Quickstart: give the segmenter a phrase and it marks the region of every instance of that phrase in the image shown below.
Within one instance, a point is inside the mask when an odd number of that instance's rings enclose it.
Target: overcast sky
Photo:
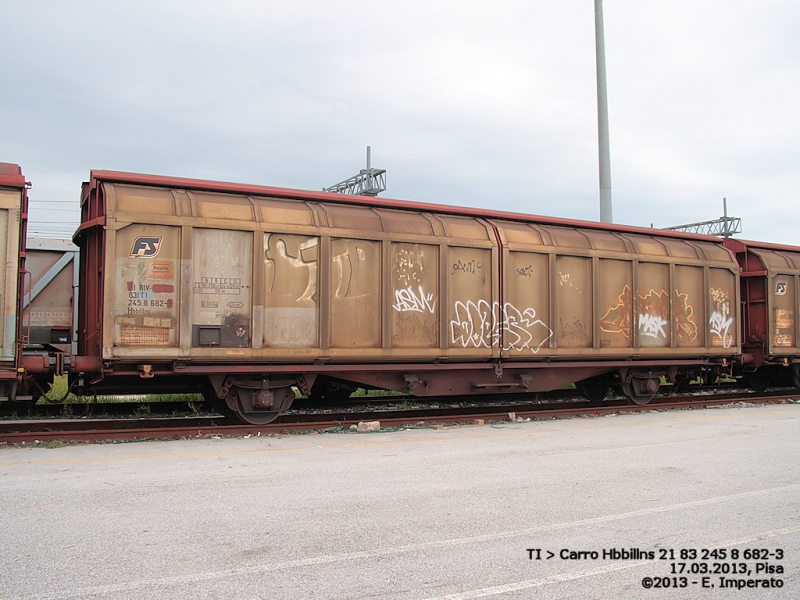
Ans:
[[[591,220],[599,220],[594,9],[593,0],[324,1],[50,2],[0,0],[3,28],[0,38],[0,161],[19,163],[31,183],[31,230],[72,232],[77,225],[80,184],[92,169],[109,169],[319,190],[356,174],[365,164],[365,146],[372,146],[372,167],[387,169],[387,197]],[[800,4],[795,0],[605,0],[604,5],[610,123],[613,210],[616,223],[661,227],[718,218],[726,196],[730,215],[742,217],[745,238],[800,245]]]

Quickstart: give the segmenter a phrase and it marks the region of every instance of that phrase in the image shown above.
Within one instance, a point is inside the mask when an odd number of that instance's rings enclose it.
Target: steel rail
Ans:
[[[643,406],[617,402],[588,402],[521,406],[477,407],[442,409],[323,414],[284,415],[270,424],[258,426],[238,423],[220,416],[152,419],[87,419],[20,421],[5,421],[0,424],[0,445],[40,442],[109,442],[154,439],[172,439],[221,436],[276,435],[301,431],[342,430],[363,421],[380,421],[381,428],[415,427],[436,424],[472,424],[481,419],[484,423],[510,421],[509,412],[514,412],[514,422],[521,419],[541,420],[589,415],[625,414],[666,410],[704,408],[744,401],[756,404],[782,403],[800,401],[800,393],[783,393],[764,394],[726,394],[721,396],[658,398]]]

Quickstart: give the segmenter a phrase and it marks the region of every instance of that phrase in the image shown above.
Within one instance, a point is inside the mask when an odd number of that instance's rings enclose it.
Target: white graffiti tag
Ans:
[[[484,300],[479,300],[477,304],[469,300],[466,304],[459,301],[455,302],[455,318],[450,322],[451,332],[452,343],[460,343],[463,347],[488,348],[496,343],[497,321],[496,310],[493,310],[493,306]],[[494,302],[494,308],[499,304]]]
[[[503,328],[506,334],[503,346],[505,350],[514,349],[520,351],[527,349],[531,350],[534,354],[538,352],[544,343],[551,337],[553,332],[540,320],[536,318],[536,314],[534,308],[527,308],[522,312],[510,303],[505,303],[503,310],[504,319]],[[538,329],[538,339],[534,335],[533,330]]]
[[[422,250],[416,245],[411,249],[400,248],[394,257],[395,261],[394,271],[397,278],[401,283],[408,286],[415,282],[420,282],[423,276],[424,268],[423,260],[424,255]]]
[[[418,293],[414,292],[411,287],[400,289],[395,291],[396,303],[392,306],[396,311],[401,312],[413,311],[414,312],[426,312],[434,313],[436,304],[436,301],[431,293],[426,294],[423,290],[422,286],[418,286]]]
[[[668,321],[657,315],[641,314],[639,316],[639,327],[641,334],[647,336],[655,338],[661,337],[666,338],[666,333],[664,328],[668,323]]]
[[[734,321],[731,315],[731,305],[728,294],[724,289],[714,288],[710,288],[713,310],[709,319],[709,330],[712,335],[716,335],[718,339],[712,338],[712,346],[729,348],[733,345],[734,339],[734,333],[729,330]]]
[[[500,345],[501,324],[504,334],[503,350],[529,350],[536,354],[552,335],[552,331],[541,320],[537,319],[534,308],[527,308],[521,311],[508,302],[504,304],[502,310],[502,322],[498,322],[500,304],[496,301],[491,305],[483,299],[476,303],[469,301],[465,303],[458,300],[455,304],[455,317],[450,323],[452,344],[459,344],[464,347],[487,348]]]
[[[709,322],[711,333],[716,335],[722,339],[723,347],[728,348],[732,345],[733,336],[729,336],[729,330],[733,321],[732,317],[730,317],[725,313],[714,311],[711,315]]]

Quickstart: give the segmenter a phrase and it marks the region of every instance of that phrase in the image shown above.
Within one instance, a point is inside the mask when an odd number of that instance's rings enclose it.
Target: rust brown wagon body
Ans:
[[[249,421],[267,421],[289,406],[292,388],[332,395],[359,386],[405,391],[418,396],[519,391],[546,391],[575,381],[604,386],[614,376],[633,400],[644,402],[657,390],[661,379],[724,366],[740,354],[738,265],[732,254],[713,238],[480,210],[305,191],[101,171],[94,171],[82,194],[82,223],[75,239],[82,250],[78,350],[72,367],[82,373],[84,387],[109,392],[134,386],[150,390],[198,389]]]
[[[759,242],[729,239],[724,245],[734,252],[741,267],[742,335],[742,367],[746,377],[756,389],[766,388],[771,381],[791,380],[800,388],[800,322],[797,317],[800,312],[800,248]]]

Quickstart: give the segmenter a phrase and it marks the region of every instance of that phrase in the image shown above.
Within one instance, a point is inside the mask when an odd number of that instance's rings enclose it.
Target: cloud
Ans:
[[[365,145],[373,147],[373,166],[388,169],[388,197],[496,208],[582,219],[598,218],[597,142],[593,7],[581,0],[482,3],[433,0],[377,3],[343,0],[336,2],[261,2],[15,3],[3,8],[10,23],[0,43],[6,62],[0,94],[0,160],[20,163],[32,184],[32,221],[52,221],[55,211],[37,209],[37,199],[76,215],[80,183],[94,167],[314,189],[338,182],[363,168]],[[743,217],[746,237],[791,243],[795,240],[798,126],[800,8],[789,2],[622,0],[604,3],[611,134],[612,180],[615,218],[619,223],[664,226],[719,217],[722,197],[728,197],[730,213]]]

